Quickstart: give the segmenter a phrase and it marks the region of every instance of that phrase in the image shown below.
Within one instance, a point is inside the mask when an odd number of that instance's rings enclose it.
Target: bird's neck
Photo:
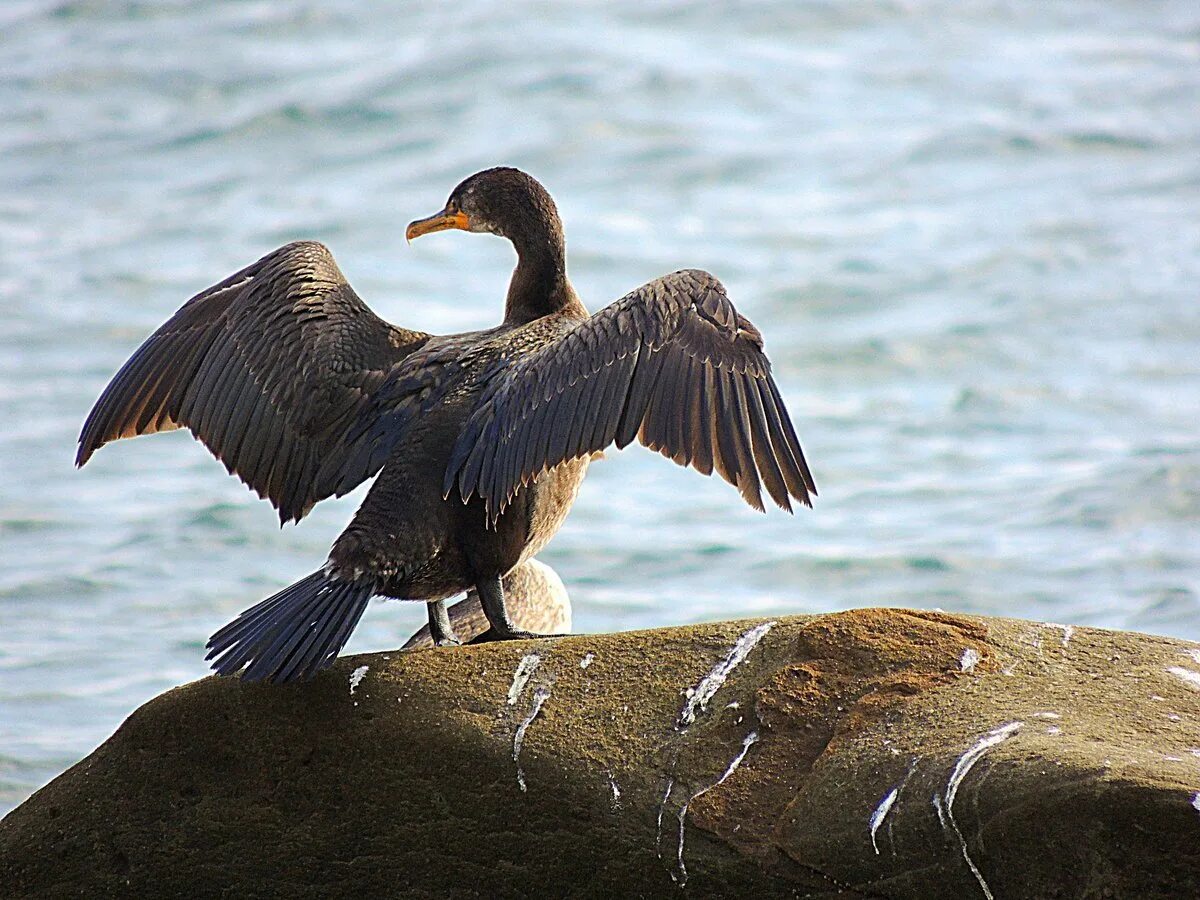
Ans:
[[[530,242],[514,242],[518,255],[518,264],[511,278],[506,302],[505,324],[518,325],[564,310],[576,311],[586,316],[586,311],[567,278],[565,264],[565,247],[559,236],[557,240],[541,240]]]

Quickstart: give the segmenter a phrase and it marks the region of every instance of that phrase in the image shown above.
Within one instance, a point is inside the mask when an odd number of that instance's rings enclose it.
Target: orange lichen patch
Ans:
[[[777,860],[776,827],[825,754],[883,719],[903,716],[905,704],[962,678],[964,653],[973,650],[973,672],[994,671],[998,666],[982,625],[953,615],[893,610],[865,609],[818,617],[798,630],[792,658],[799,661],[778,668],[756,691],[754,712],[769,738],[756,747],[754,758],[724,784],[698,798],[691,810],[694,826],[715,834],[768,865]]]

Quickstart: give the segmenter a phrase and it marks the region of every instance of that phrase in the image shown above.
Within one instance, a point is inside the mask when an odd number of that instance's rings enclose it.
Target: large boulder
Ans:
[[[13,896],[260,897],[650,897],[691,896],[953,898],[1200,897],[1200,649],[1186,642],[1127,633],[904,610],[859,610],[845,613],[346,658],[309,684],[271,687],[212,677],[171,691],[140,708],[95,752],[34,795],[0,824],[0,893]]]

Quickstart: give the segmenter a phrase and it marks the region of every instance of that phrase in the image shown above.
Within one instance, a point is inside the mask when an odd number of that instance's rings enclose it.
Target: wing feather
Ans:
[[[708,368],[702,360],[692,357],[693,375],[694,404],[696,413],[694,421],[689,423],[696,449],[692,464],[698,471],[707,476],[712,474],[714,467],[714,444],[710,424],[712,420],[712,397],[707,388],[707,378]]]
[[[187,426],[230,470],[278,509],[282,521],[301,518],[319,499],[349,490],[377,471],[386,457],[363,446],[380,436],[369,428],[357,428],[357,442],[350,439],[352,428],[383,413],[375,408],[374,392],[431,336],[394,327],[380,319],[357,297],[323,244],[300,241],[283,247],[194,297],[142,344],[107,387],[83,424],[76,464],[83,465],[99,447],[115,439]]]
[[[773,501],[782,509],[790,512],[792,508],[779,461],[775,457],[771,446],[766,418],[757,386],[741,375],[738,379],[739,402],[746,410],[749,416],[754,461],[762,478],[762,482]]]
[[[629,294],[593,316],[569,324],[486,374],[481,395],[453,450],[444,481],[447,493],[456,485],[462,497],[482,496],[494,521],[521,487],[562,462],[596,452],[613,443],[622,448],[634,440],[706,475],[715,471],[736,487],[747,503],[761,511],[763,487],[778,506],[791,511],[791,498],[809,506],[816,489],[771,372],[758,330],[736,311],[720,283],[707,272],[688,270],[658,279]]]

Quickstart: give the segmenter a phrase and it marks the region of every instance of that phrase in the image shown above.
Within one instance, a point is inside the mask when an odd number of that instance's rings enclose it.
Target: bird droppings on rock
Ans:
[[[983,875],[970,855],[967,842],[954,817],[953,807],[959,789],[971,770],[989,749],[1007,740],[1024,726],[1024,722],[1014,721],[998,727],[981,738],[958,759],[946,785],[944,797],[944,824],[948,823],[958,839],[963,857],[979,885],[987,900],[994,900],[993,894]]]
[[[531,653],[522,657],[515,671],[507,693],[507,704],[511,706],[516,704],[518,698],[531,677],[538,667],[541,661],[540,655],[536,653]]]
[[[871,815],[869,822],[871,844],[877,856],[880,852],[876,839],[877,832],[893,805],[899,793],[899,786],[891,789],[882,799]]]
[[[742,634],[728,652],[695,686],[688,689],[686,694],[687,699],[677,719],[676,727],[685,729],[696,721],[697,714],[706,712],[708,703],[725,682],[728,677],[747,657],[754,648],[766,635],[777,622],[769,621],[759,624]]]
[[[525,774],[520,762],[520,756],[526,732],[541,710],[545,702],[551,695],[550,689],[544,686],[540,686],[535,689],[531,707],[527,715],[518,727],[513,737],[512,754],[513,761],[516,765],[516,775],[518,786],[522,792],[526,792]]]
[[[1200,672],[1193,671],[1179,666],[1171,666],[1166,669],[1166,671],[1187,683],[1194,689],[1200,690]]]
[[[674,777],[668,777],[666,784],[665,790],[658,807],[656,833],[656,853],[661,860],[662,855],[661,851],[662,825],[666,806],[671,796],[674,786]]]
[[[684,858],[686,819],[690,805],[701,796],[722,784],[737,770],[744,760],[751,746],[759,740],[759,733],[753,729],[744,737],[741,748],[722,774],[716,781],[693,794],[683,803],[677,815],[679,826],[677,854],[677,872],[672,872],[671,877],[682,887],[687,884],[688,876]]]
[[[940,825],[944,831],[948,826],[945,811],[944,802],[940,794],[935,793],[932,797],[931,803],[934,809]]]
[[[349,685],[349,692],[352,697],[370,669],[368,665],[363,665],[356,668],[351,674],[348,679]]]
[[[1071,625],[1067,625],[1056,623],[1050,623],[1048,622],[1043,624],[1048,628],[1058,629],[1062,631],[1061,642],[1061,646],[1066,649],[1075,631],[1075,627]],[[1039,649],[1040,647],[1040,639],[1039,641]]]
[[[890,810],[900,799],[917,770],[922,757],[916,756],[912,760],[903,778],[897,788],[891,804],[880,816],[880,823],[884,820]],[[888,838],[892,848],[892,855],[895,856],[895,840],[893,830],[896,816],[891,816],[887,821]],[[874,846],[874,834],[872,834],[872,841]]]

